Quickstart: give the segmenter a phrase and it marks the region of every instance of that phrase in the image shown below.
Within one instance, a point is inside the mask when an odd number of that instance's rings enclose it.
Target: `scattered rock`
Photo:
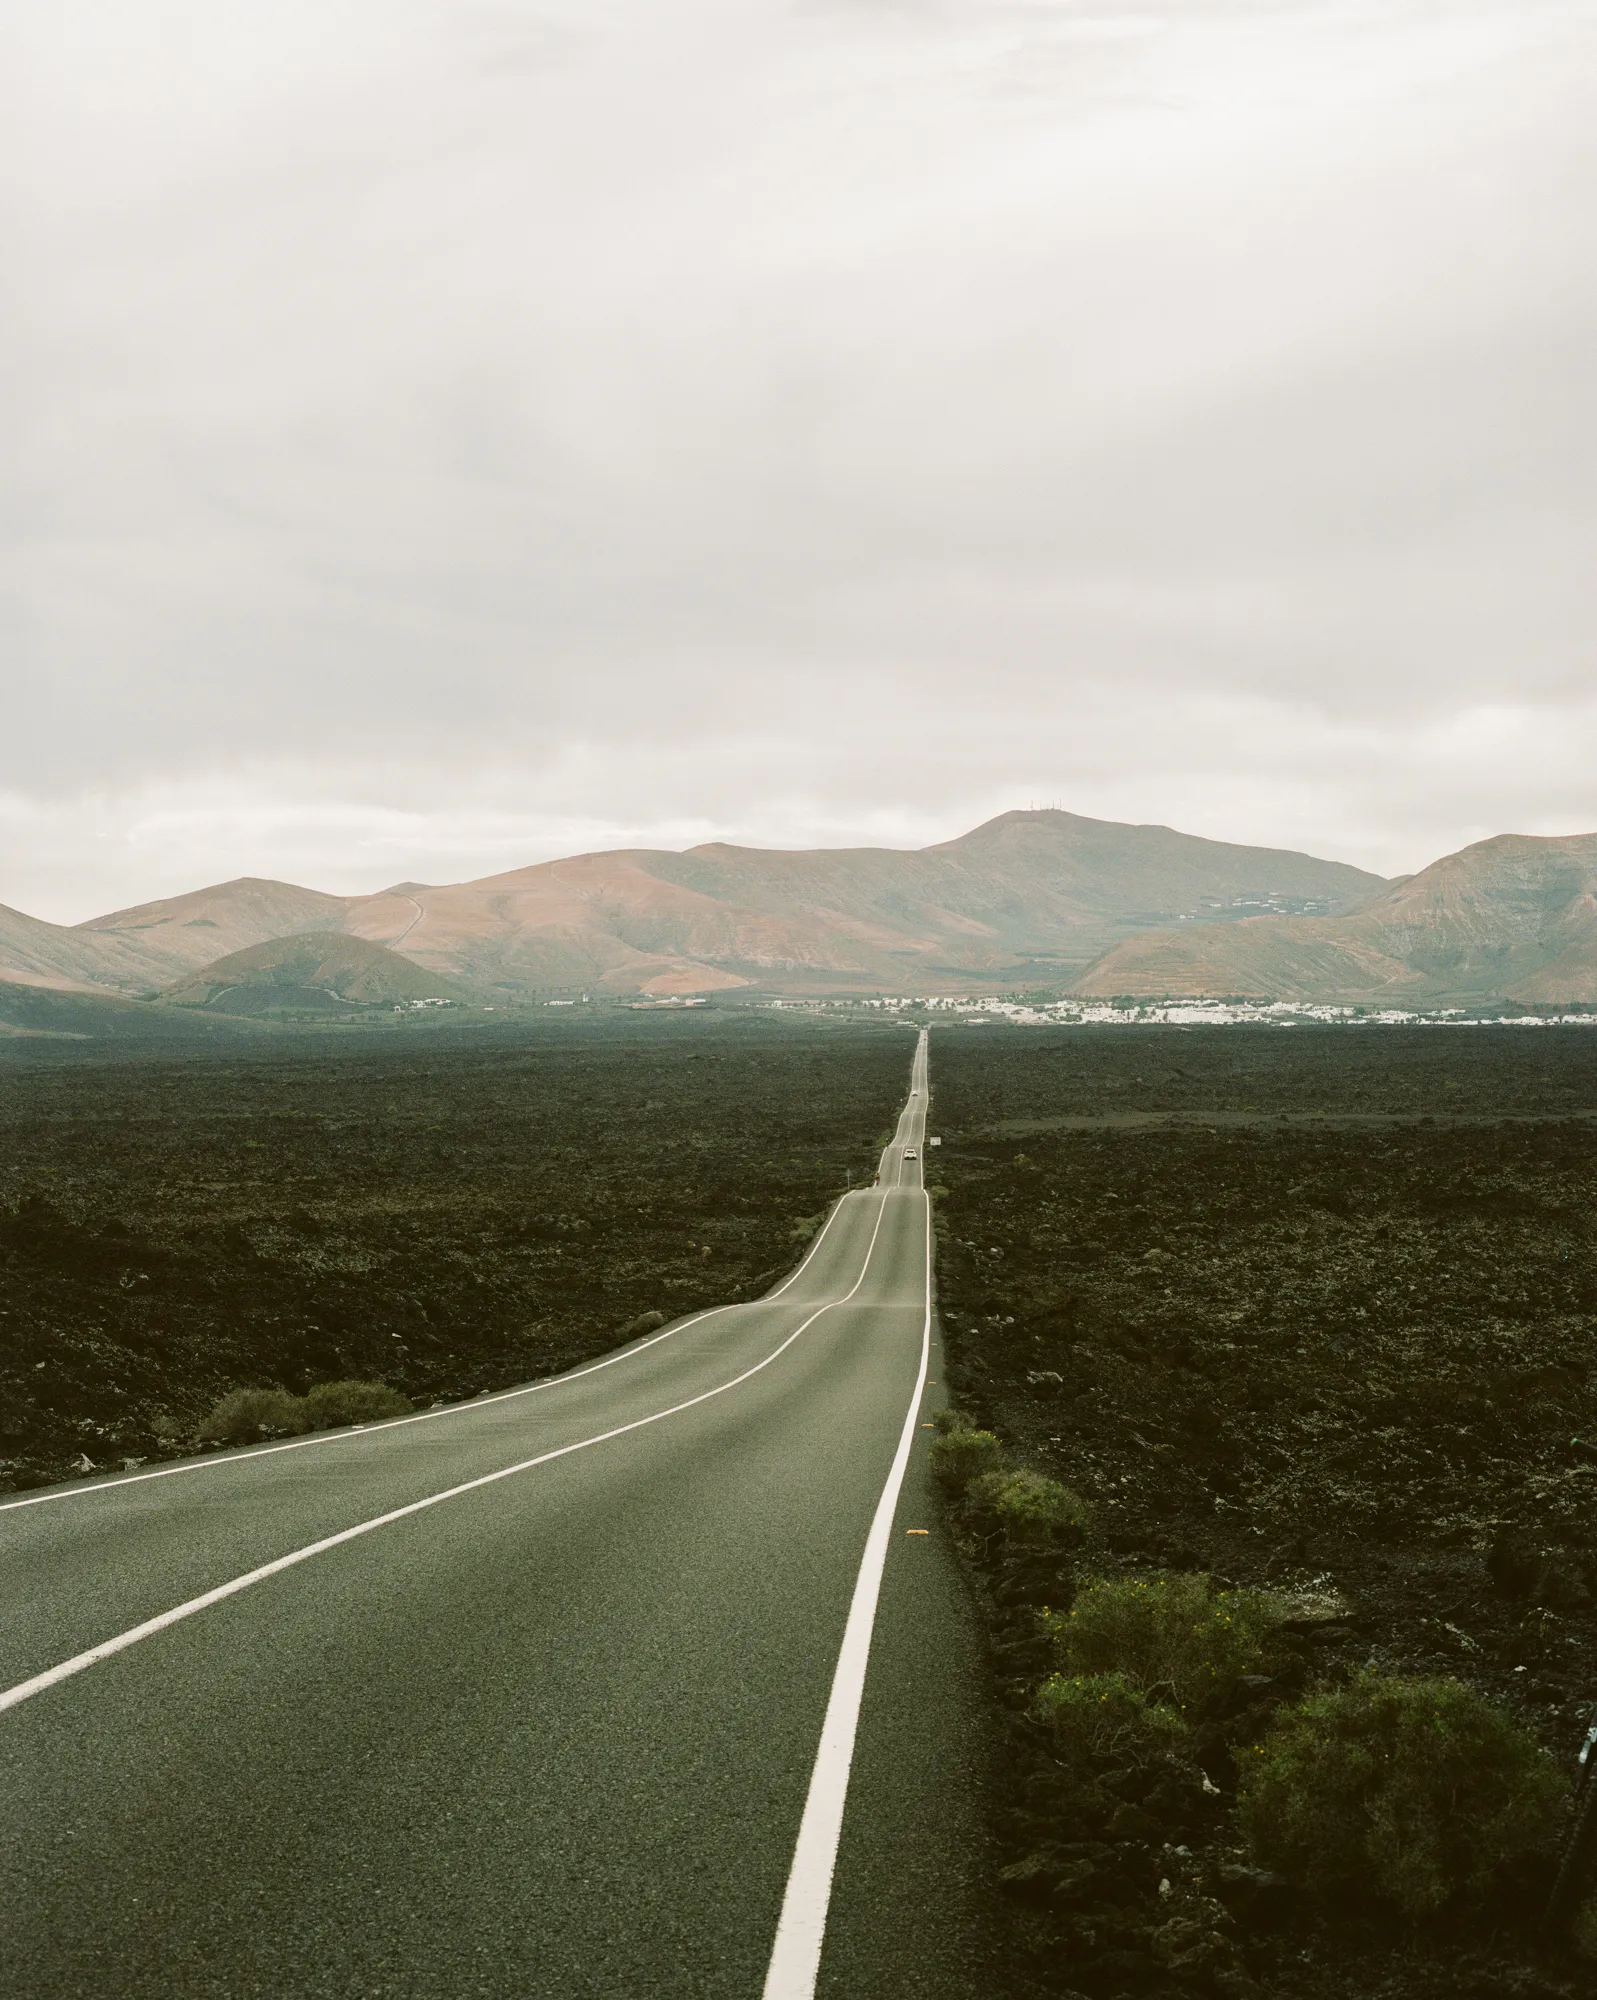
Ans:
[[[1488,1575],[1495,1586],[1505,1594],[1514,1597],[1530,1597],[1535,1594],[1545,1568],[1544,1559],[1539,1548],[1519,1530],[1503,1526],[1494,1536],[1486,1551],[1485,1564]]]
[[[667,1324],[667,1316],[661,1311],[655,1310],[640,1314],[619,1329],[617,1337],[623,1340],[634,1338],[659,1329]]]
[[[1053,1902],[1062,1906],[1091,1901],[1097,1873],[1092,1864],[1084,1859],[1068,1863],[1056,1880],[1051,1893]]]
[[[1024,1898],[1041,1900],[1051,1896],[1062,1883],[1086,1881],[1093,1872],[1090,1862],[1071,1857],[1052,1842],[1037,1849],[999,1871],[998,1880],[1006,1893]]]
[[[1353,1615],[1345,1597],[1334,1591],[1299,1593],[1283,1598],[1283,1630],[1306,1635],[1325,1625],[1351,1623]]]
[[[1116,1841],[1157,1839],[1160,1829],[1156,1821],[1139,1807],[1124,1801],[1111,1813],[1106,1830],[1109,1838]]]
[[[1093,1992],[1116,1995],[1148,1983],[1157,1978],[1162,1969],[1159,1961],[1147,1952],[1123,1947],[1102,1952],[1077,1969],[1078,1976],[1089,1978]]]
[[[1526,1533],[1513,1527],[1502,1527],[1487,1548],[1484,1564],[1494,1585],[1506,1595],[1561,1609],[1585,1608],[1593,1601],[1585,1580],[1571,1563],[1545,1550]]]
[[[1297,1900],[1296,1888],[1286,1878],[1272,1871],[1239,1863],[1222,1863],[1214,1872],[1212,1886],[1214,1895],[1233,1915],[1253,1926],[1266,1927],[1289,1916]]]
[[[1168,1971],[1178,1975],[1204,1971],[1230,1956],[1231,1948],[1227,1939],[1198,1915],[1177,1915],[1169,1919],[1153,1933],[1152,1942],[1155,1955]]]

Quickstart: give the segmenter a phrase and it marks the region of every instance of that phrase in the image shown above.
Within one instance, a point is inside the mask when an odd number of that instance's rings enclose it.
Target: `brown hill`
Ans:
[[[203,967],[221,957],[267,940],[308,933],[343,930],[353,900],[269,879],[246,877],[93,919],[72,928],[71,934],[90,950],[134,949],[143,962],[163,968],[162,985],[182,972]]]
[[[469,997],[456,982],[424,969],[400,954],[353,936],[320,932],[276,939],[230,954],[167,988],[160,997],[167,1004],[234,1015],[303,1014],[431,999],[461,1000]]]
[[[516,994],[588,987],[612,993],[687,993],[754,985],[775,991],[992,990],[1021,982],[1060,984],[1130,933],[1186,918],[1207,924],[1261,909],[1338,913],[1357,907],[1387,886],[1376,876],[1301,854],[1208,841],[1161,827],[1101,822],[1061,812],[1009,813],[958,839],[916,852],[864,849],[787,852],[712,844],[681,853],[639,850],[583,855],[442,888],[408,882],[370,897],[346,898],[250,877],[66,927],[0,916],[0,976],[126,992],[164,988],[238,951],[279,938],[342,932],[397,951],[435,974]]]
[[[153,993],[187,971],[201,967],[228,953],[283,934],[342,929],[352,900],[278,882],[243,878],[178,897],[101,917],[76,926],[54,925],[0,905],[0,981],[86,992]]]
[[[351,911],[350,928],[358,936],[387,943],[439,973],[516,992],[591,987],[614,992],[698,992],[748,984],[742,973],[704,961],[731,954],[746,958],[770,942],[741,912],[728,911],[655,878],[644,864],[653,857],[621,851],[547,863],[474,882],[435,888],[413,886],[365,899]]]
[[[88,992],[149,990],[171,974],[163,968],[159,954],[146,949],[137,937],[86,938],[77,929],[51,924],[0,905],[0,980],[40,988]]]
[[[1356,913],[1326,920],[1264,916],[1229,926],[1185,926],[1132,938],[1112,948],[1074,986],[1081,996],[1244,995],[1268,999],[1442,1005],[1508,1000],[1527,1004],[1597,1002],[1597,834],[1547,838],[1507,835],[1480,842],[1434,863]]]
[[[953,982],[985,990],[1022,979],[1058,981],[1131,931],[1188,917],[1208,922],[1240,914],[1239,906],[1346,910],[1386,886],[1363,871],[1298,854],[1209,841],[1163,828],[1100,822],[1060,812],[1010,813],[956,840],[916,852],[876,849],[776,851],[711,844],[682,853],[636,850],[579,856],[443,889],[411,885],[355,905],[349,926],[442,971],[524,990],[590,984],[608,991],[687,992],[750,984],[777,990],[903,990]]]

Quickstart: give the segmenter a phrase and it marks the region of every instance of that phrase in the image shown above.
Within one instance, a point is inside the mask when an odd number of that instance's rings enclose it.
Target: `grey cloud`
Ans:
[[[1569,0],[1128,5],[435,5],[399,0],[166,9],[143,0],[66,0],[25,24],[23,163],[8,193],[24,287],[4,361],[27,395],[4,503],[8,621],[20,631],[0,738],[0,899],[87,910],[247,866],[354,886],[606,838],[926,839],[1029,796],[1401,867],[1535,813],[1597,824],[1597,801],[1560,746],[1590,742],[1592,348],[1597,300],[1586,207],[1597,156],[1597,29]],[[1499,756],[1476,754],[1476,717],[1502,712]]]

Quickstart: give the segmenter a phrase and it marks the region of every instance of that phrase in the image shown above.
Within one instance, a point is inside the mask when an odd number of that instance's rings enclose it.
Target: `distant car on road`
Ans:
[[[914,1147],[905,1149],[903,1157],[907,1160],[914,1160],[918,1157],[916,1149]]]

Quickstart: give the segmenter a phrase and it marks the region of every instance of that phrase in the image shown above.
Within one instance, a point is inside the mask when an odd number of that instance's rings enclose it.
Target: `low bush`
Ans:
[[[963,1494],[972,1480],[1002,1470],[1003,1454],[999,1440],[992,1432],[972,1428],[967,1421],[949,1424],[932,1444],[930,1458],[932,1472],[945,1489],[956,1495]]]
[[[976,1514],[989,1518],[1014,1546],[1053,1548],[1078,1544],[1090,1520],[1090,1510],[1079,1496],[1057,1481],[1027,1470],[989,1472],[971,1479],[966,1488],[966,1500]]]
[[[662,1311],[650,1310],[635,1317],[619,1328],[617,1338],[627,1340],[653,1332],[667,1324],[667,1315]]]
[[[316,1384],[303,1399],[306,1427],[318,1429],[370,1422],[409,1414],[413,1407],[410,1400],[384,1383],[372,1381],[346,1380]]]
[[[279,1436],[299,1434],[309,1427],[303,1402],[279,1389],[238,1388],[223,1396],[195,1429],[197,1441],[245,1444]]]
[[[1075,1674],[1121,1673],[1145,1692],[1161,1688],[1183,1710],[1221,1702],[1235,1691],[1243,1675],[1268,1670],[1282,1613],[1274,1599],[1259,1591],[1214,1588],[1202,1574],[1174,1573],[1144,1578],[1094,1579],[1085,1584],[1068,1615],[1052,1615],[1048,1621],[1061,1668]]]
[[[1062,1762],[1077,1767],[1102,1759],[1139,1768],[1177,1752],[1187,1735],[1186,1725],[1175,1711],[1153,1702],[1122,1673],[1107,1673],[1085,1676],[1056,1675],[1043,1683],[1035,1697],[1034,1714],[1050,1729]]]
[[[1279,1717],[1267,1736],[1245,1758],[1239,1809],[1244,1830],[1259,1859],[1308,1885],[1316,1894],[1386,1901],[1410,1916],[1423,1916],[1462,1896],[1475,1895],[1552,1849],[1565,1785],[1533,1740],[1480,1694],[1452,1679],[1401,1679],[1365,1672],[1344,1688],[1318,1693]]]

